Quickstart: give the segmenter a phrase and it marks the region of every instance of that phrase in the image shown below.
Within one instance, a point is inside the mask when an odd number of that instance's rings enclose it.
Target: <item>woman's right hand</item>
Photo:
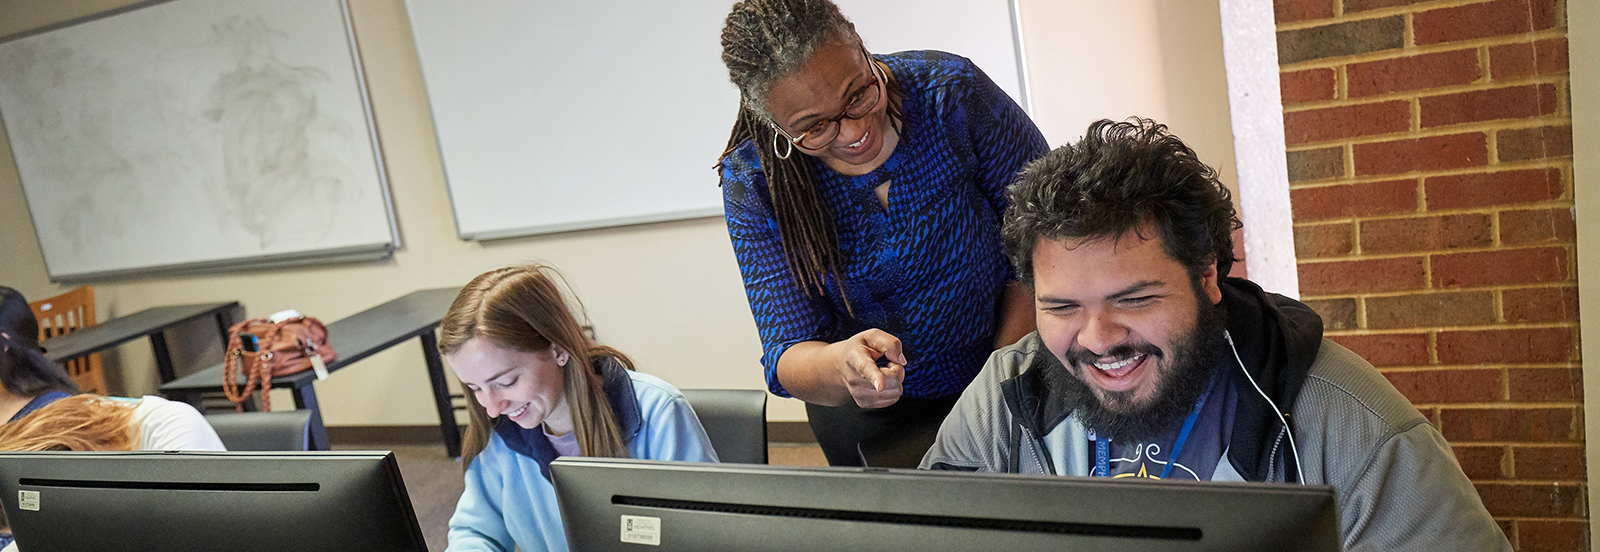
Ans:
[[[878,329],[870,329],[838,342],[807,341],[793,345],[779,359],[778,378],[790,395],[807,402],[828,406],[841,406],[852,401],[862,408],[881,408],[894,404],[901,396],[906,362],[899,338]],[[887,366],[877,365],[880,358],[887,359]]]
[[[881,408],[894,404],[901,395],[906,363],[899,338],[878,329],[869,329],[842,341],[830,344],[824,350],[829,363],[838,373],[839,378],[856,404],[862,408]],[[878,358],[887,358],[887,366],[878,366]]]

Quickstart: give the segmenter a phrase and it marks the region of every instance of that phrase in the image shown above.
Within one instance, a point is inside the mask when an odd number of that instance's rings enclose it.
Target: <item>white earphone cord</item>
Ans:
[[[1237,363],[1256,391],[1266,400],[1273,411],[1283,425],[1290,444],[1296,467],[1296,475],[1299,483],[1304,485],[1303,463],[1300,458],[1294,439],[1292,431],[1289,427],[1286,419],[1279,408],[1255,381],[1246,368],[1229,333],[1225,329],[1224,336]]]

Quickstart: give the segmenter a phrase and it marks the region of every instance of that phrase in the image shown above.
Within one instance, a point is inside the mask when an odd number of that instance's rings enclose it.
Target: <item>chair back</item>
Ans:
[[[96,311],[93,286],[83,286],[56,296],[30,303],[40,328],[40,341],[74,332],[79,329],[94,326],[96,322]],[[104,395],[109,395],[99,353],[64,361],[62,365],[83,392]]]
[[[310,451],[309,442],[310,427],[314,422],[311,410],[299,409],[294,411],[230,413],[215,414],[204,416],[229,451]]]
[[[756,390],[699,389],[683,389],[682,393],[695,412],[707,434],[721,462],[732,463],[766,464],[768,460],[767,431],[765,412],[767,392]]]

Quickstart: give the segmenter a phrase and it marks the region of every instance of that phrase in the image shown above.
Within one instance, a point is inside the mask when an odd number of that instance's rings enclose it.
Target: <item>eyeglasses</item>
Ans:
[[[855,93],[849,98],[842,113],[836,116],[817,120],[810,125],[808,129],[797,137],[791,135],[775,123],[771,125],[795,146],[811,150],[818,150],[828,146],[838,137],[842,119],[858,119],[867,115],[876,107],[882,95],[882,78],[876,63],[863,48],[862,52],[870,68],[873,78],[873,83]]]

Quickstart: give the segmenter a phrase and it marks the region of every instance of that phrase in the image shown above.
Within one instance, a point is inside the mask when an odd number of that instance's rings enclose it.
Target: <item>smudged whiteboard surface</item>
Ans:
[[[722,200],[714,166],[728,139],[738,105],[738,94],[720,60],[720,34],[731,0],[589,0],[578,2],[479,0],[466,4],[445,0],[407,0],[460,238],[484,239],[656,221],[722,215]],[[1025,107],[1012,5],[1010,0],[836,0],[874,52],[935,48],[968,56]]]
[[[388,256],[397,240],[344,4],[339,0],[174,0],[30,33],[0,43],[0,109],[51,279],[70,280],[177,270],[277,265]]]

